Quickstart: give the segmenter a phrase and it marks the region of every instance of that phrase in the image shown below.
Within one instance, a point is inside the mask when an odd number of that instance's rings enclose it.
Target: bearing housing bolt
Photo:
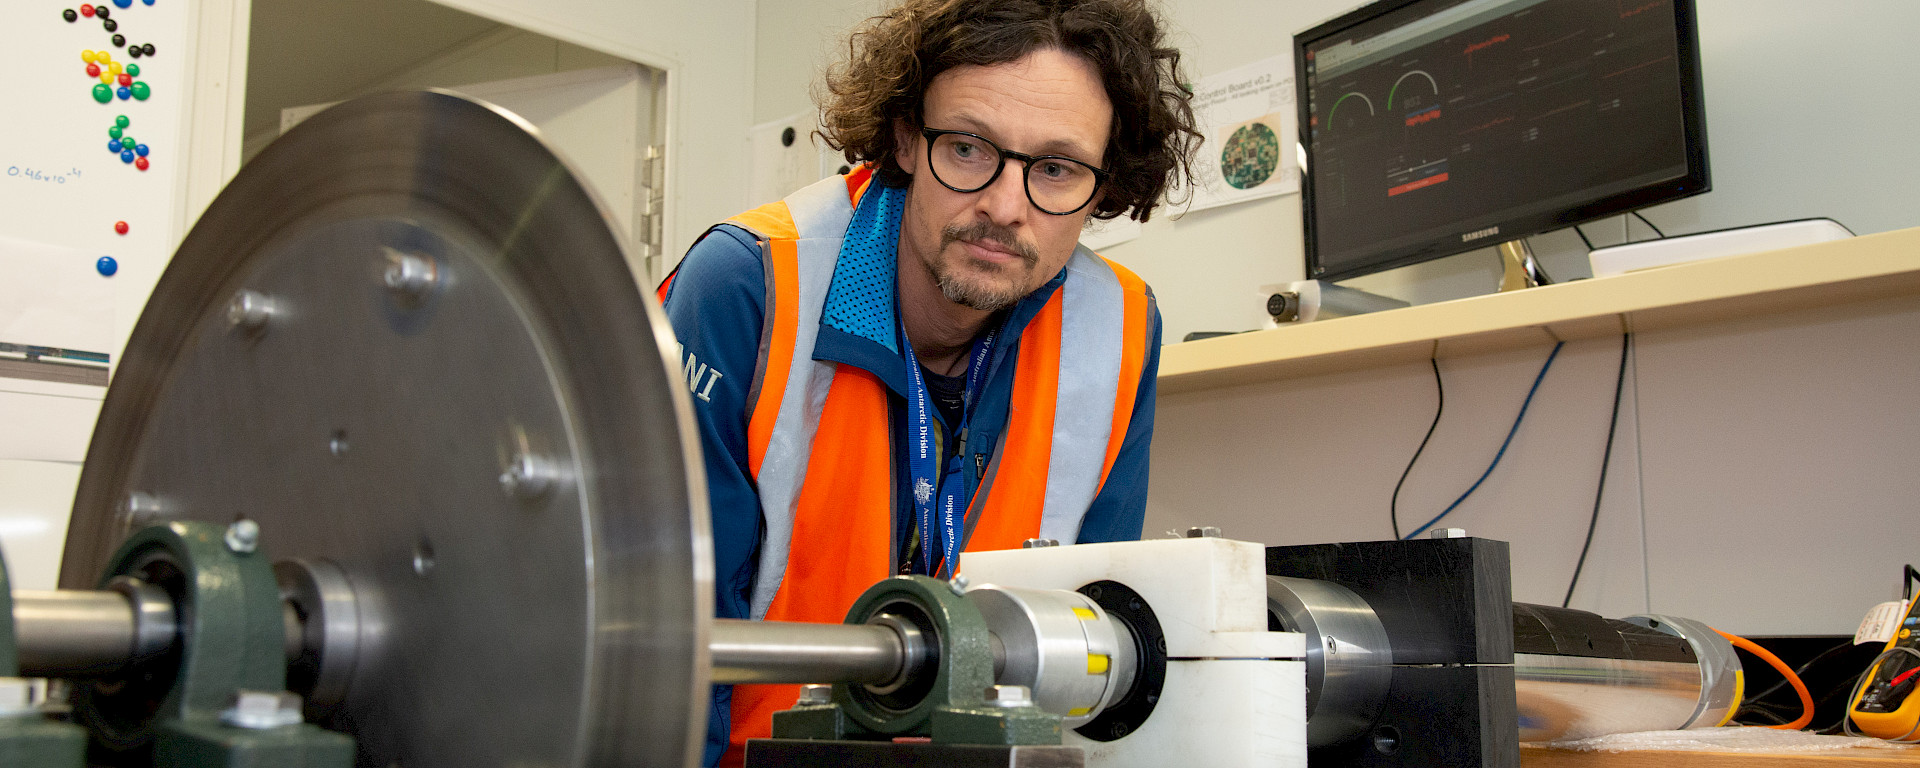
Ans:
[[[231,551],[244,554],[253,553],[257,549],[260,532],[260,528],[257,522],[243,518],[230,524],[224,536],[224,542]]]
[[[995,685],[988,688],[985,693],[985,703],[989,706],[1003,708],[1010,708],[1032,706],[1033,702],[1031,691],[1027,686],[1015,685]]]

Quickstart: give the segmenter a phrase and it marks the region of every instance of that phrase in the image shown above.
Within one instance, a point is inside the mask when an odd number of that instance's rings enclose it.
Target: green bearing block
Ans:
[[[933,742],[943,744],[1027,745],[1059,745],[1062,740],[1062,719],[1033,706],[1007,708],[987,707],[947,707],[939,707],[932,715],[931,734]]]
[[[210,717],[191,717],[162,723],[155,741],[153,759],[154,768],[349,768],[353,767],[355,747],[352,737],[305,724],[255,730],[227,726]]]
[[[16,716],[0,716],[0,766],[29,766],[33,768],[84,768],[87,739],[85,731],[76,725],[46,719],[36,713]]]
[[[841,740],[865,735],[865,731],[852,724],[842,709],[833,704],[807,705],[803,704],[787,710],[774,712],[772,716],[772,734],[778,738],[820,740]]]

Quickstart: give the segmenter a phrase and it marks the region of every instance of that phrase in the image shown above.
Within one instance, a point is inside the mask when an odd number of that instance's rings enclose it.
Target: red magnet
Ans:
[[[129,230],[128,224],[124,221],[117,221],[114,225],[114,229],[116,233],[123,235],[127,234]]]
[[[149,160],[145,157],[136,157],[134,161],[136,168],[142,171],[147,170],[149,166]]]
[[[86,67],[86,71],[89,77],[98,77],[100,74],[100,68],[98,64],[90,63]]]
[[[132,83],[132,76],[123,72],[117,76],[119,84],[123,86],[130,86]]]
[[[80,14],[87,17],[93,17],[95,14],[95,10],[93,6],[89,4],[84,4],[80,6]]]

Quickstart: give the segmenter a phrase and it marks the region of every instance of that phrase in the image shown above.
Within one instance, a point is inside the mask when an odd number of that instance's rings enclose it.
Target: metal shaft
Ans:
[[[713,622],[709,647],[712,659],[712,681],[717,684],[744,683],[886,683],[901,675],[908,653],[901,635],[889,627],[877,625],[839,625],[718,619]]]
[[[136,613],[135,602],[118,591],[19,591],[13,592],[16,639],[22,675],[30,677],[59,677],[110,673],[123,668],[134,660],[154,653],[156,644],[161,653],[171,644],[174,627],[170,609],[163,619],[150,612]]]

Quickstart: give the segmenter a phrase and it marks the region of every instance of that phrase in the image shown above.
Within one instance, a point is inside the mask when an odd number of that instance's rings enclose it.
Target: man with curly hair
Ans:
[[[854,30],[846,59],[829,70],[822,99],[822,136],[860,167],[718,225],[704,234],[660,291],[678,338],[703,443],[714,535],[716,611],[720,617],[838,623],[865,588],[892,574],[952,577],[961,551],[1010,548],[1037,537],[1074,544],[1137,539],[1144,515],[1161,323],[1150,291],[1136,275],[1076,244],[1090,217],[1147,219],[1168,187],[1184,176],[1197,135],[1174,51],[1145,0],[909,0]],[[745,685],[716,690],[706,761],[738,762],[744,738],[768,735],[770,713],[794,704],[793,686]]]

